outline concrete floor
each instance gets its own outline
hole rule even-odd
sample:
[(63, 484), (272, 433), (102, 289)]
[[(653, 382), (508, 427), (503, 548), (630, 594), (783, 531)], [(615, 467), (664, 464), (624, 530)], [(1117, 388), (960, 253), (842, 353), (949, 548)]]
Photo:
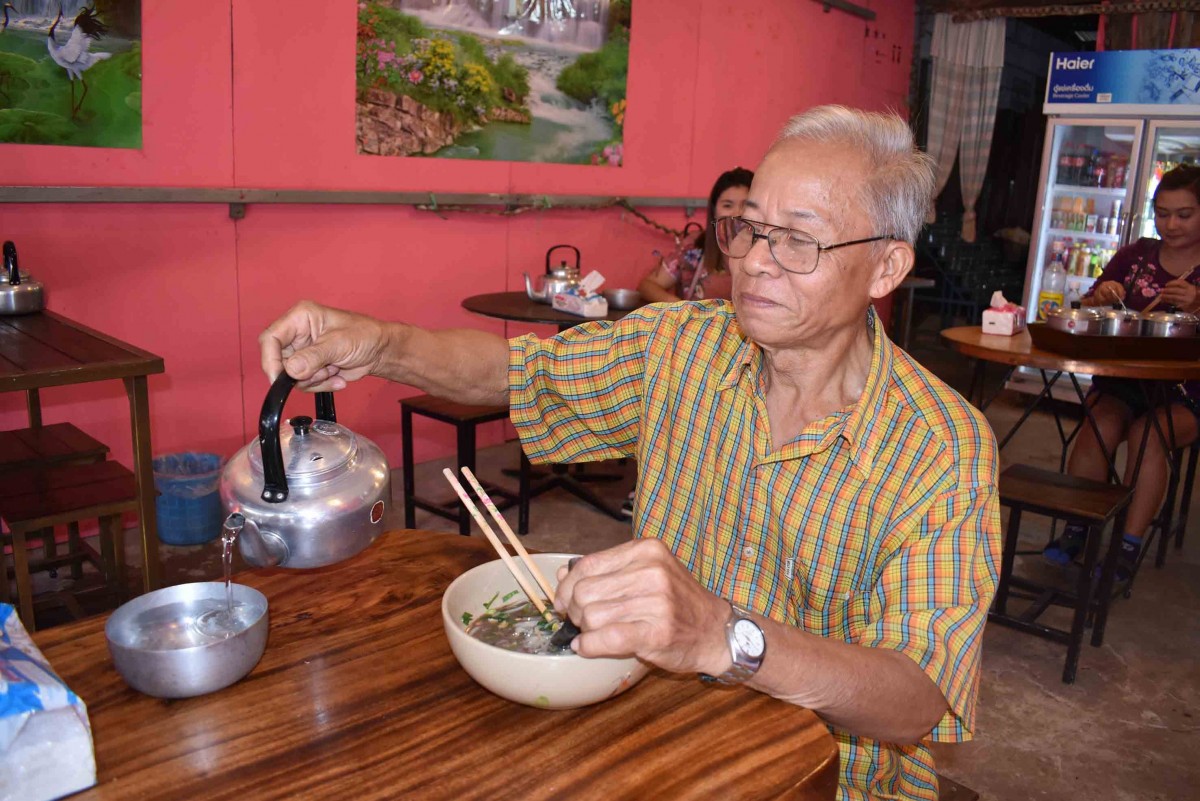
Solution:
[[(1118, 801), (1194, 798), (1200, 779), (1200, 549), (1200, 535), (1192, 531), (1182, 551), (1172, 550), (1162, 570), (1146, 564), (1131, 598), (1115, 601), (1103, 647), (1084, 646), (1075, 684), (1060, 682), (1066, 647), (991, 624), (986, 631), (976, 739), (970, 743), (937, 747), (939, 772), (979, 792), (983, 799), (1111, 799)], [(629, 539), (630, 527), (590, 508), (562, 490), (535, 499), (526, 546), (549, 551), (592, 552)], [(1017, 460), (1057, 469), (1060, 448), (1051, 415), (1037, 412), (1001, 454), (1005, 465)], [(162, 547), (168, 583), (219, 577), (219, 542), (188, 548)], [(916, 331), (912, 350), (925, 364), (962, 391), (966, 388), (966, 362), (940, 346), (932, 320)], [(511, 443), (481, 451), (478, 472), (482, 478), (504, 481), (498, 470), (517, 464), (517, 445)], [(1027, 396), (1004, 392), (987, 413), (997, 432), (1008, 431)], [(621, 467), (608, 464), (603, 469), (625, 470), (623, 481), (592, 485), (616, 507), (633, 483), (633, 463)], [(446, 460), (419, 465), (418, 487), (440, 497)], [(1039, 548), (1048, 537), (1048, 521), (1027, 515), (1023, 524), (1023, 546)], [(419, 511), (417, 528), (455, 531), (456, 524)], [(1018, 557), (1017, 572), (1047, 572), (1040, 559)], [(1192, 509), (1193, 530), (1200, 523), (1200, 492)], [(402, 481), (397, 472), (393, 487), (398, 498)], [(506, 513), (511, 525), (516, 526), (515, 509)], [(1062, 581), (1071, 581), (1071, 572), (1059, 571)]]

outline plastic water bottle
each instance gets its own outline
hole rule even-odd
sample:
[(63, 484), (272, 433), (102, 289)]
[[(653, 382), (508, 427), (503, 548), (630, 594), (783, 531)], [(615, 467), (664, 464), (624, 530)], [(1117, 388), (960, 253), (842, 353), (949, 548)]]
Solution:
[(1064, 290), (1066, 279), (1066, 272), (1057, 258), (1045, 269), (1038, 298), (1038, 320), (1046, 320), (1049, 312), (1062, 306), (1064, 301)]

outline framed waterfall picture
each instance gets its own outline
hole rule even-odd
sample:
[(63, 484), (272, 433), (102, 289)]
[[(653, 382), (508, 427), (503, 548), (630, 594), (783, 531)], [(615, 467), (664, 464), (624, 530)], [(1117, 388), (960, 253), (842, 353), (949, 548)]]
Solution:
[(44, 144), (120, 148), (142, 148), (141, 85), (141, 0), (0, 0), (0, 143)]
[(356, 58), (356, 148), (361, 154), (622, 166), (632, 0), (369, 0), (359, 3)]

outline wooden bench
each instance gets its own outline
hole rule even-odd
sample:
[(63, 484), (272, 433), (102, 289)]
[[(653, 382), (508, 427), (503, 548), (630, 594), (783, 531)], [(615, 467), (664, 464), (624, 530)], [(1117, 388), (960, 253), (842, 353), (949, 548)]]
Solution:
[(88, 435), (71, 423), (57, 423), (38, 427), (0, 431), (0, 473), (26, 470), (48, 466), (91, 463), (105, 460), (109, 451), (108, 446)]
[[(1018, 463), (1004, 470), (999, 479), (1000, 503), (1010, 509), (997, 590), (989, 620), (1065, 644), (1068, 648), (1062, 679), (1064, 683), (1074, 683), (1083, 634), (1089, 615), (1094, 614), (1092, 644), (1098, 646), (1102, 643), (1126, 509), (1132, 496), (1132, 489), (1126, 486), (1094, 481)], [(1072, 593), (1012, 575), (1022, 515), (1024, 511), (1080, 523), (1088, 527), (1082, 566)], [(1037, 618), (1053, 603), (1074, 608), (1072, 628), (1065, 630), (1038, 623)], [(1019, 615), (1009, 614), (1008, 601), (1012, 587), (1034, 593), (1032, 605)], [(1114, 532), (1101, 570), (1099, 585), (1095, 594), (1093, 574), (1098, 558), (1103, 530), (1112, 521)]]
[[(121, 598), (123, 593), (123, 571), (122, 514), (137, 511), (136, 483), (132, 473), (117, 462), (104, 461), (88, 464), (34, 469), (6, 475), (0, 483), (0, 518), (10, 529), (6, 539), (12, 543), (14, 577), (17, 587), (19, 614), (27, 630), (36, 630), (31, 574), (69, 564), (73, 567), (91, 561), (103, 574), (106, 588)], [(78, 522), (89, 519), (99, 520), (101, 552), (97, 553), (78, 537)], [(58, 555), (54, 546), (54, 527), (63, 524), (73, 526), (67, 553)], [(28, 540), (39, 537), (45, 546), (45, 557), (36, 563), (29, 560)], [(0, 593), (5, 600), (10, 596), (6, 569), (0, 572)]]
[[(454, 426), (456, 433), (456, 458), (458, 467), (466, 466), (474, 473), (476, 469), (476, 427), (483, 423), (508, 419), (509, 406), (480, 406), (463, 404), (426, 395), (401, 399), (402, 451), (402, 464), (406, 528), (415, 528), (415, 510), (419, 508), (458, 523), (460, 535), (470, 535), (472, 517), (469, 512), (456, 496), (444, 501), (435, 501), (416, 495), (412, 424), (414, 414), (430, 418)], [(518, 534), (527, 534), (529, 529), (529, 489), (531, 466), (522, 451), (517, 494), (478, 478), (500, 510), (518, 505)]]

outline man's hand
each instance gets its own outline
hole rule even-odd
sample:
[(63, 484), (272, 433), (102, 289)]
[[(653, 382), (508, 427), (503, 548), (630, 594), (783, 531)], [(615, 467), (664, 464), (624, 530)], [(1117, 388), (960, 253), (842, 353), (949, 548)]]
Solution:
[(259, 337), (263, 370), (273, 382), (284, 370), (296, 380), (302, 389), (313, 391), (330, 391), (343, 389), (348, 383), (369, 374), (376, 368), (387, 345), (387, 330), (383, 323), (370, 317), (321, 306), (310, 301), (302, 301), (265, 330)]
[(1188, 281), (1181, 278), (1177, 278), (1166, 283), (1161, 293), (1162, 302), (1170, 304), (1178, 309), (1191, 312), (1197, 309), (1197, 287)]
[(669, 671), (719, 674), (730, 668), (731, 658), (725, 635), (725, 625), (732, 611), (728, 602), (704, 589), (659, 539), (639, 539), (582, 558), (570, 571), (560, 568), (555, 610), (570, 617), (582, 631), (571, 647), (585, 657), (625, 656), (635, 655)]

